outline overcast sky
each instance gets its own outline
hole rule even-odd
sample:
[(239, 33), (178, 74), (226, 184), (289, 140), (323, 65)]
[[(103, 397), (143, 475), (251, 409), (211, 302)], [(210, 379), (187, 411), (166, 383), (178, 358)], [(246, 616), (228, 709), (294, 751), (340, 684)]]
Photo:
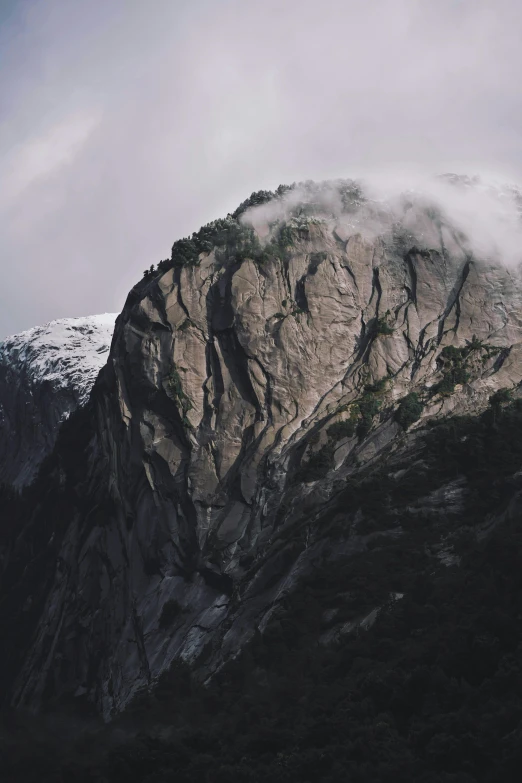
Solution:
[(127, 292), (147, 266), (169, 256), (172, 242), (231, 210), (252, 191), (304, 179), (359, 176), (369, 170), (413, 168), (429, 171), (490, 172), (512, 181), (522, 181), (522, 2), (516, 0), (195, 0), (0, 0), (0, 337), (55, 318), (121, 310)]

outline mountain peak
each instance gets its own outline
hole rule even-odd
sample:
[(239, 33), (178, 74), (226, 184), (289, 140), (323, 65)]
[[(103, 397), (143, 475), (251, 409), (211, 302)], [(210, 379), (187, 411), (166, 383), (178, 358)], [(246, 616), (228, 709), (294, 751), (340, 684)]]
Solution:
[[(303, 574), (334, 561), (359, 523), (355, 488), (371, 476), (399, 475), (421, 461), (425, 431), (452, 414), (479, 415), (494, 400), (499, 408), (517, 393), (522, 380), (522, 281), (515, 267), (519, 221), (503, 206), (498, 217), (488, 195), (467, 201), (451, 183), (437, 182), (427, 195), (342, 182), (306, 183), (273, 194), (255, 193), (238, 211), (173, 244), (172, 257), (148, 272), (132, 291), (117, 322), (108, 362), (79, 421), (72, 417), (63, 426), (54, 452), (32, 489), (56, 508), (69, 491), (59, 527), (50, 515), (29, 513), (26, 537), (32, 554), (39, 546), (50, 564), (40, 584), (24, 584), (24, 602), (45, 595), (21, 665), (14, 640), (8, 686), (12, 704), (36, 707), (72, 694), (86, 698), (108, 717), (125, 708), (139, 690), (155, 682), (179, 658), (207, 681), (246, 645), (257, 627), (262, 634), (281, 609), (281, 597), (295, 590)], [(444, 485), (430, 484), (428, 496), (418, 496), (419, 508), (460, 501), (466, 491), (453, 474)], [(406, 494), (392, 512), (365, 510), (367, 529), (391, 520), (395, 530), (408, 511)], [(65, 673), (58, 661), (75, 661)], [(53, 361), (43, 365), (53, 377)]]
[(85, 317), (59, 319), (6, 338), (0, 345), (0, 424), (2, 431), (0, 450), (0, 480), (19, 487), (31, 482), (41, 461), (52, 448), (60, 424), (72, 411), (86, 403), (97, 375), (107, 359), (117, 314), (102, 314)]

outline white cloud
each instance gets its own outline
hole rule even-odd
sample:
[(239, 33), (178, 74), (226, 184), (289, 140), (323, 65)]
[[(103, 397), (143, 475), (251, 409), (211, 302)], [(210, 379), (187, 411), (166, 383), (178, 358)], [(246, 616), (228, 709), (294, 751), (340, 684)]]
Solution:
[(27, 140), (9, 152), (3, 160), (0, 195), (0, 206), (8, 206), (21, 197), (26, 189), (43, 178), (56, 175), (63, 166), (72, 164), (75, 158), (101, 120), (100, 114), (96, 112), (80, 112), (67, 117), (40, 134)]
[(359, 208), (351, 207), (348, 213), (344, 208), (339, 190), (347, 185), (333, 182), (316, 183), (312, 187), (300, 184), (281, 196), (248, 210), (242, 217), (243, 221), (253, 226), (261, 236), (267, 236), (270, 224), (291, 219), (303, 204), (312, 203), (319, 208), (317, 214), (343, 224), (353, 233), (360, 233), (369, 238), (387, 234), (394, 223), (400, 222), (421, 246), (440, 247), (440, 234), (436, 224), (448, 226), (455, 235), (459, 235), (461, 246), (478, 259), (501, 264), (510, 267), (518, 267), (522, 262), (522, 190), (513, 185), (477, 176), (468, 179), (454, 176), (436, 177), (409, 170), (396, 170), (367, 175), (353, 184), (361, 189), (363, 196)]
[(71, 3), (66, 0), (28, 0), (0, 32), (3, 66), (0, 75), (0, 164), (3, 213), (0, 217), (0, 257), (3, 273), (0, 300), (0, 336), (58, 317), (118, 309), (143, 268), (167, 255), (173, 241), (237, 206), (251, 191), (310, 178), (355, 177), (395, 167), (432, 172), (454, 170), (473, 173), (488, 168), (507, 180), (522, 179), (522, 113), (518, 88), (522, 59), (519, 36), (522, 20), (522, 4), (517, 0), (438, 0), (437, 4), (412, 0), (296, 0), (150, 0), (120, 0)]

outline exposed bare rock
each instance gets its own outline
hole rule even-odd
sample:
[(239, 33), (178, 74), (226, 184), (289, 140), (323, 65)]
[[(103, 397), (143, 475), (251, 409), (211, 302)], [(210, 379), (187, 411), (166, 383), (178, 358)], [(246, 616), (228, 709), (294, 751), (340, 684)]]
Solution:
[[(407, 395), (415, 394), (421, 410), (409, 424), (412, 433), (430, 418), (482, 410), (496, 389), (517, 387), (522, 379), (522, 284), (519, 272), (473, 255), (459, 229), (423, 207), (403, 206), (400, 220), (387, 206), (352, 197), (339, 212), (319, 207), (265, 221), (259, 212), (256, 235), (232, 217), (194, 262), (168, 264), (135, 287), (117, 324), (108, 366), (95, 390), (96, 437), (91, 447), (91, 481), (106, 480), (112, 506), (100, 516), (77, 514), (62, 540), (60, 566), (15, 690), (15, 704), (38, 704), (50, 679), (53, 693), (72, 690), (96, 702), (107, 716), (125, 706), (139, 687), (151, 684), (176, 656), (195, 665), (203, 678), (211, 676), (265, 621), (277, 602), (322, 551), (320, 540), (306, 541), (306, 528), (347, 477), (378, 459), (383, 452), (403, 449), (406, 432), (397, 411)], [(163, 605), (174, 598), (182, 610), (167, 630), (159, 625)], [(458, 503), (460, 484), (426, 500), (429, 506)], [(60, 674), (56, 656), (76, 664)], [(231, 245), (232, 228), (247, 238)]]

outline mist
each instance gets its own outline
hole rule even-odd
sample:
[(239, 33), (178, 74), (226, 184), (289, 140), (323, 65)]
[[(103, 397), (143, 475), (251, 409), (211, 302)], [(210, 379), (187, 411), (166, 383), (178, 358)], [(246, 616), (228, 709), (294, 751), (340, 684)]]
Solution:
[[(0, 17), (0, 257), (2, 266), (0, 337), (55, 318), (121, 310), (127, 293), (146, 267), (169, 255), (172, 242), (232, 210), (253, 191), (308, 179), (355, 178), (379, 181), (379, 192), (397, 191), (397, 181), (425, 181), (430, 174), (453, 171), (505, 181), (522, 181), (522, 110), (517, 82), (522, 63), (522, 8), (516, 0), (442, 0), (436, 4), (407, 0), (326, 0), (320, 5), (309, 1), (153, 0), (147, 4), (134, 0), (43, 0), (11, 0), (3, 5)], [(518, 228), (510, 205), (499, 211), (486, 193), (461, 196), (453, 189), (451, 197), (434, 193), (485, 254), (503, 256), (509, 264), (517, 264)]]
[[(454, 239), (453, 244), (459, 255), (464, 253), (478, 260), (518, 270), (522, 263), (522, 190), (512, 183), (452, 174), (431, 176), (401, 171), (388, 171), (354, 180), (338, 180), (292, 184), (291, 189), (260, 205), (249, 208), (240, 219), (254, 228), (262, 240), (266, 241), (273, 236), (275, 225), (287, 222), (310, 210), (321, 218), (334, 220), (337, 232), (342, 226), (344, 236), (359, 234), (369, 241), (390, 236), (398, 223), (411, 235), (413, 243), (441, 250), (442, 230)], [(354, 191), (347, 206), (342, 195)]]

